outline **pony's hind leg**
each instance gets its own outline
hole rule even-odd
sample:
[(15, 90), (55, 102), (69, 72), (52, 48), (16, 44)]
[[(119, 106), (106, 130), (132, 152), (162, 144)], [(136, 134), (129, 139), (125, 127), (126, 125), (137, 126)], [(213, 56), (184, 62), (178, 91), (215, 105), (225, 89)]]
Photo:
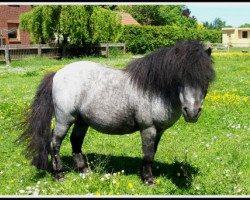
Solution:
[(63, 168), (62, 161), (61, 161), (59, 153), (61, 144), (67, 132), (70, 127), (70, 124), (68, 123), (63, 123), (56, 121), (55, 127), (53, 131), (51, 142), (51, 154), (53, 173), (54, 171), (56, 180), (61, 180), (63, 177)]
[(73, 160), (75, 165), (75, 170), (82, 172), (84, 172), (87, 168), (87, 167), (84, 161), (82, 151), (82, 147), (83, 141), (87, 131), (88, 127), (81, 119), (77, 119), (74, 125), (74, 126), (70, 139), (72, 147)]

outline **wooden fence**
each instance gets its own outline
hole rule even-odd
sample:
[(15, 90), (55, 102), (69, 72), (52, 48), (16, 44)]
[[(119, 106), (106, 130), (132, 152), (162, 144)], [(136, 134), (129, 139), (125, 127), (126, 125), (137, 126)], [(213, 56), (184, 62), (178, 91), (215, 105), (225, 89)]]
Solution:
[(9, 65), (12, 60), (19, 60), (25, 57), (30, 56), (43, 56), (55, 58), (59, 57), (59, 49), (58, 47), (54, 47), (43, 45), (3, 45), (1, 46), (0, 47), (0, 61), (5, 61), (7, 65), (8, 63)]
[(244, 44), (236, 43), (225, 44), (219, 43), (210, 43), (209, 45), (214, 51), (223, 52), (239, 52), (246, 53), (250, 52), (250, 43), (248, 44), (242, 43)]
[(126, 50), (126, 47), (124, 43), (101, 43), (97, 46), (96, 47), (96, 48), (100, 48), (101, 50), (101, 54), (106, 56), (107, 58), (109, 55), (109, 48), (115, 47), (117, 48), (121, 48), (125, 54)]

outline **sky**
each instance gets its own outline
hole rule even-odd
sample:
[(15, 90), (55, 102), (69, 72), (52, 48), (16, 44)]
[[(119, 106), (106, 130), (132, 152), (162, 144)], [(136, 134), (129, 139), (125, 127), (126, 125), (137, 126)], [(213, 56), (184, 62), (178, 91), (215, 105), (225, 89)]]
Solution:
[(185, 4), (189, 9), (191, 12), (191, 16), (195, 16), (198, 21), (201, 22), (206, 22), (204, 21), (212, 22), (218, 16), (221, 20), (226, 21), (226, 25), (230, 25), (234, 27), (238, 27), (243, 24), (248, 23), (250, 24), (250, 2), (248, 3), (233, 3), (229, 2), (231, 3), (185, 3)]

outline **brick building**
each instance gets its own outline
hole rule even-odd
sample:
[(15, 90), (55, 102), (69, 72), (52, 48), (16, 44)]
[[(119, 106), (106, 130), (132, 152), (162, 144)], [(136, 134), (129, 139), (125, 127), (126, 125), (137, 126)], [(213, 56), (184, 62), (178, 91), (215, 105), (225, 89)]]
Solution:
[(13, 44), (20, 44), (27, 45), (31, 43), (30, 38), (28, 33), (23, 31), (19, 26), (19, 15), (30, 10), (32, 6), (28, 5), (0, 5), (0, 45)]

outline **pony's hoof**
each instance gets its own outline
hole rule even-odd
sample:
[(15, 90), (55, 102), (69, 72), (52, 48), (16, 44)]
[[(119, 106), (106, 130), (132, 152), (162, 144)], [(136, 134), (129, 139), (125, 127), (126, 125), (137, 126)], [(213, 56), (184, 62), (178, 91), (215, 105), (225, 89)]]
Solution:
[(77, 172), (82, 173), (86, 173), (90, 172), (90, 169), (87, 167), (82, 167), (80, 168), (75, 168), (74, 170)]
[(55, 180), (59, 182), (62, 182), (64, 180), (64, 176), (63, 172), (62, 172), (55, 174)]
[(146, 180), (143, 182), (147, 185), (151, 186), (155, 186), (156, 184), (156, 183), (153, 178)]

